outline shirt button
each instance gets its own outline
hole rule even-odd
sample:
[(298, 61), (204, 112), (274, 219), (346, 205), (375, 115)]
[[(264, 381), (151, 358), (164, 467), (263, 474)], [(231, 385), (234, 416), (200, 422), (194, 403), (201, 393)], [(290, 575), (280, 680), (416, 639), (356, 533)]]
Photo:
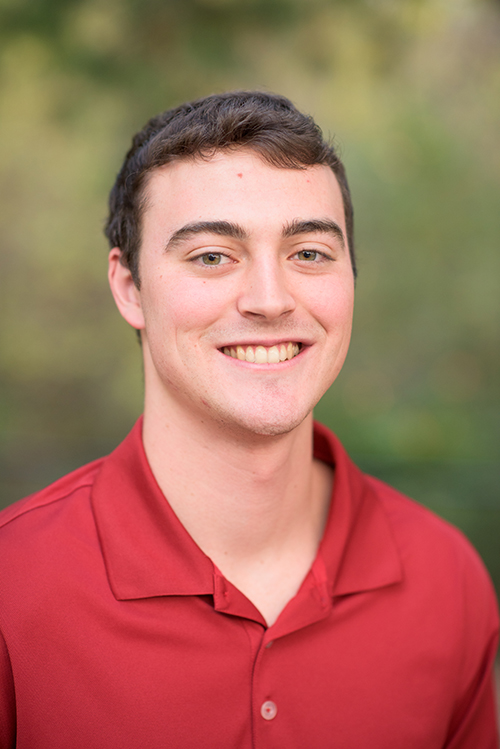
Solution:
[(266, 720), (273, 720), (276, 716), (277, 712), (277, 708), (276, 704), (272, 701), (268, 700), (263, 703), (261, 707), (261, 713), (262, 717)]

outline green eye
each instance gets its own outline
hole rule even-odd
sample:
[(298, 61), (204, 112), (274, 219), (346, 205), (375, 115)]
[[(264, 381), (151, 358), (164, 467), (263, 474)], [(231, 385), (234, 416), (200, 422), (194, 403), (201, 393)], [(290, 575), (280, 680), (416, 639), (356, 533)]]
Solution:
[(207, 253), (200, 257), (203, 264), (211, 266), (218, 265), (221, 263), (222, 255), (219, 253)]
[(309, 261), (313, 261), (317, 260), (318, 252), (310, 250), (302, 250), (297, 253), (298, 255), (299, 260)]

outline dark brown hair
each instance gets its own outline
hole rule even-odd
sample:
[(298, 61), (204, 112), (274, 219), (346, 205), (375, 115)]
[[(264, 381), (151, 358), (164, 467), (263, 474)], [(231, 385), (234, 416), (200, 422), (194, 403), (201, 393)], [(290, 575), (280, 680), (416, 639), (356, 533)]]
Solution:
[(353, 209), (344, 167), (332, 144), (325, 141), (321, 131), (312, 118), (299, 112), (289, 100), (282, 96), (255, 91), (239, 91), (214, 95), (178, 106), (152, 118), (134, 138), (110, 194), (109, 211), (105, 232), (111, 247), (119, 247), (122, 252), (122, 261), (129, 267), (135, 283), (139, 288), (139, 251), (141, 239), (141, 219), (145, 203), (144, 196), (147, 175), (157, 168), (177, 159), (199, 156), (207, 158), (218, 151), (246, 147), (256, 152), (267, 162), (277, 167), (299, 169), (318, 164), (328, 165), (335, 174), (342, 193), (348, 242), (353, 269), (356, 274), (353, 238)]

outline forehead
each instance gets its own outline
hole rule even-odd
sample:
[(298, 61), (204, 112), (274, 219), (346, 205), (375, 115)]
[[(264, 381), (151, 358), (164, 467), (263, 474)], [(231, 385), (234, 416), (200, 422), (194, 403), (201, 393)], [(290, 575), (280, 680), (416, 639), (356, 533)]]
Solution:
[(219, 220), (236, 221), (249, 229), (266, 226), (270, 227), (297, 219), (332, 218), (345, 230), (343, 198), (336, 178), (329, 166), (317, 165), (300, 169), (292, 169), (273, 166), (249, 148), (230, 152), (219, 152), (208, 158), (180, 159), (151, 171), (144, 191), (145, 205), (143, 228), (146, 233), (156, 226), (170, 227), (174, 231), (188, 221)]

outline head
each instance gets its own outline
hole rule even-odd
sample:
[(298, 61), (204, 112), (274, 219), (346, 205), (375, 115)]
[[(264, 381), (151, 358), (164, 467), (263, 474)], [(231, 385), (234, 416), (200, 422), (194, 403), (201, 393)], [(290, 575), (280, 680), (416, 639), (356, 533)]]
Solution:
[(136, 285), (140, 287), (139, 258), (142, 219), (146, 204), (145, 192), (149, 177), (155, 169), (177, 160), (211, 156), (218, 152), (226, 152), (244, 148), (255, 152), (266, 162), (276, 167), (302, 169), (315, 165), (325, 165), (331, 168), (337, 180), (342, 194), (349, 251), (354, 274), (356, 274), (353, 237), (353, 209), (344, 167), (332, 144), (326, 143), (320, 130), (311, 117), (301, 114), (286, 97), (261, 92), (241, 91), (209, 96), (166, 111), (150, 120), (135, 137), (110, 194), (109, 215), (105, 231), (111, 247), (120, 247), (122, 254), (122, 261), (129, 269)]
[(115, 300), (124, 319), (140, 332), (144, 364), (145, 392), (145, 422), (178, 421), (183, 427), (204, 424), (212, 436), (214, 429), (243, 438), (286, 434), (311, 418), (312, 409), (338, 374), (346, 355), (350, 337), (354, 291), (352, 252), (352, 210), (343, 166), (312, 120), (298, 112), (288, 100), (273, 95), (243, 92), (210, 97), (172, 110), (154, 119), (137, 135), (111, 194), (111, 209), (107, 232), (111, 245), (108, 275)]

